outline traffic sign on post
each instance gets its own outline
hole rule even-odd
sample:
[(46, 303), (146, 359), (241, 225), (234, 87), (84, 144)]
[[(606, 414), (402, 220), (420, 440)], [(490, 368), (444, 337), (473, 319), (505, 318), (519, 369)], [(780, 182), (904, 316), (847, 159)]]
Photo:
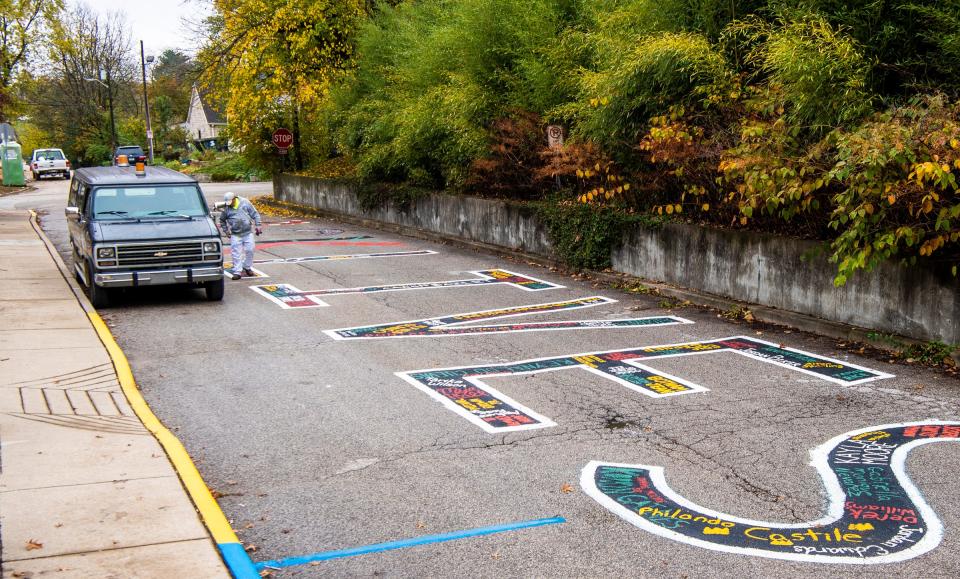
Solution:
[(281, 154), (287, 152), (285, 151), (293, 145), (293, 135), (287, 128), (278, 128), (273, 132), (272, 139), (273, 144), (280, 150)]

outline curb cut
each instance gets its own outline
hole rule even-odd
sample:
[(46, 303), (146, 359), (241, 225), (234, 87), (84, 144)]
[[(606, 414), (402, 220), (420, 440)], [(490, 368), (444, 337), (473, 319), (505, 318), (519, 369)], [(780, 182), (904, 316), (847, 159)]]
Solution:
[(110, 357), (123, 393), (137, 417), (162, 447), (216, 545), (229, 572), (237, 579), (258, 579), (260, 575), (233, 530), (228, 520), (211, 493), (182, 443), (153, 413), (136, 384), (128, 360), (107, 326), (77, 284), (54, 246), (39, 225), (36, 212), (31, 210), (30, 224), (42, 241), (84, 311)]

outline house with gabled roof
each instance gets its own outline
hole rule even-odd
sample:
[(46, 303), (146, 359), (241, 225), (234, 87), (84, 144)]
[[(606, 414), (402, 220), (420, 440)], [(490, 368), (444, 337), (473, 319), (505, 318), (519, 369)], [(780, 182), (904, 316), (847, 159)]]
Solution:
[(216, 149), (225, 150), (227, 146), (227, 140), (222, 134), (227, 124), (225, 116), (218, 110), (211, 106), (196, 84), (192, 86), (191, 98), (186, 121), (181, 124), (188, 136), (189, 141), (201, 149)]

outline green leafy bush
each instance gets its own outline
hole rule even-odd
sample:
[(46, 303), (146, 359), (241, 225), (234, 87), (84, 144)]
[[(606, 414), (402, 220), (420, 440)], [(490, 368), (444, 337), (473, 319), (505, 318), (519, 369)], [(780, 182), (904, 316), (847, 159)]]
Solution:
[(960, 103), (949, 103), (941, 97), (933, 97), (912, 105), (898, 107), (871, 120), (855, 131), (837, 133), (837, 161), (829, 175), (843, 189), (833, 198), (834, 210), (830, 225), (839, 234), (832, 244), (833, 258), (838, 264), (837, 284), (842, 285), (856, 270), (871, 269), (887, 258), (898, 257), (915, 263), (918, 258), (950, 265), (955, 276), (960, 252), (960, 186), (956, 177), (960, 172)]
[(532, 56), (553, 40), (561, 28), (566, 3), (548, 0), (461, 0), (441, 3), (403, 3), (396, 7), (384, 7), (363, 30), (358, 40), (359, 66), (350, 80), (332, 93), (340, 116), (334, 120), (338, 146), (355, 158), (360, 176), (369, 179), (404, 181), (415, 175), (422, 184), (425, 174), (434, 186), (460, 186), (465, 180), (470, 162), (485, 155), (488, 145), (487, 125), (504, 114), (511, 102), (530, 98), (522, 75), (545, 75), (544, 68), (534, 69)]
[(633, 224), (641, 223), (651, 227), (657, 227), (663, 222), (658, 218), (630, 214), (612, 207), (599, 207), (575, 202), (560, 196), (535, 204), (538, 218), (546, 225), (549, 237), (559, 257), (568, 265), (577, 269), (587, 269), (602, 270), (610, 266), (611, 253), (614, 245), (620, 241), (626, 228)]
[(730, 70), (725, 59), (704, 36), (693, 33), (667, 33), (634, 40), (610, 66), (583, 75), (581, 89), (581, 101), (571, 107), (578, 125), (578, 134), (611, 149), (632, 149), (639, 142), (647, 128), (650, 117), (664, 112), (674, 103), (695, 105), (708, 101), (708, 95), (727, 90), (731, 79)]
[(772, 23), (755, 18), (731, 25), (727, 35), (740, 34), (750, 39), (753, 47), (746, 60), (767, 76), (765, 80), (771, 89), (768, 94), (772, 97), (771, 105), (784, 111), (785, 119), (792, 126), (822, 134), (837, 126), (857, 121), (871, 110), (873, 97), (868, 89), (867, 79), (871, 69), (860, 44), (841, 29), (834, 27), (824, 18), (818, 15), (805, 15), (796, 20), (785, 20)]

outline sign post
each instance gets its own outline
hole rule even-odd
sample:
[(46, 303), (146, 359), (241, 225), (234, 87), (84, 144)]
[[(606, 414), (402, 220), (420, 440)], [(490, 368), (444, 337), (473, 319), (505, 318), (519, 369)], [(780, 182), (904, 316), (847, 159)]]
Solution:
[(286, 157), (288, 150), (293, 144), (293, 134), (287, 129), (282, 127), (275, 130), (272, 135), (272, 142), (277, 149), (278, 153), (281, 157), (281, 172), (286, 170)]

